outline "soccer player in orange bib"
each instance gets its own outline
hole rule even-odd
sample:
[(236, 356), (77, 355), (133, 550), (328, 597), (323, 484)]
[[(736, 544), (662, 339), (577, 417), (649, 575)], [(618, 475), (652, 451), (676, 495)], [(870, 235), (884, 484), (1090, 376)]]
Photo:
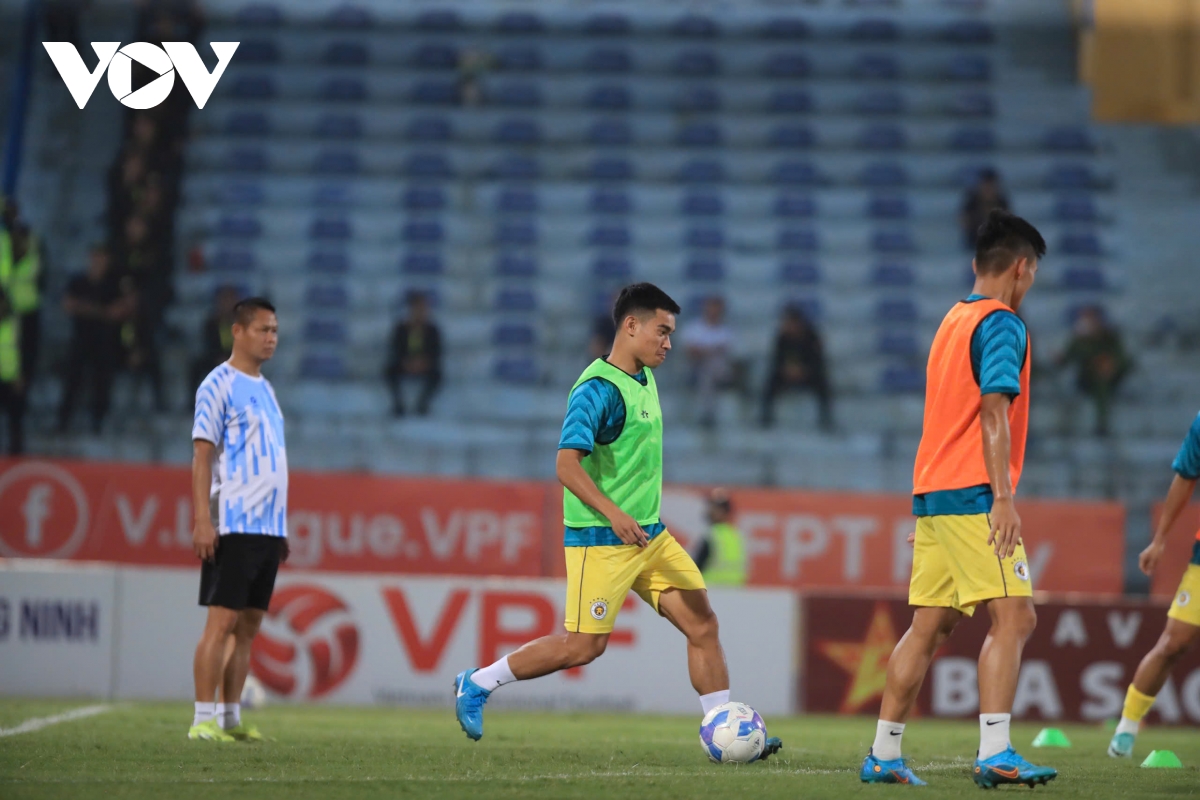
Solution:
[(985, 789), (1006, 783), (1039, 784), (1056, 778), (1056, 770), (1032, 765), (1014, 751), (1009, 740), (1009, 725), (1024, 644), (1036, 625), (1030, 573), (1014, 498), (1024, 459), (1029, 404), (1030, 358), (1027, 330), (1016, 312), (1034, 281), (1046, 242), (1033, 225), (1007, 212), (993, 211), (980, 229), (973, 266), (976, 279), (972, 293), (948, 312), (935, 337), (928, 361), (923, 433), (915, 464), (913, 508), (917, 520), (908, 603), (915, 607), (912, 624), (891, 655), (875, 741), (859, 773), (863, 782), (923, 785), (901, 756), (901, 742), (906, 722), (934, 654), (961, 618), (986, 605), (992, 625), (980, 653), (978, 671), (981, 740), (973, 771), (974, 782)]

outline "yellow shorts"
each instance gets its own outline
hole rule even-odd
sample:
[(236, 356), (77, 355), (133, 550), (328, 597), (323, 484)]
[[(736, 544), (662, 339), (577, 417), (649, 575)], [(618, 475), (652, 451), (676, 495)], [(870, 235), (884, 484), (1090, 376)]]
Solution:
[(1174, 599), (1168, 612), (1168, 617), (1195, 626), (1200, 626), (1200, 565), (1192, 563), (1188, 566), (1182, 579)]
[(629, 545), (610, 546), (566, 547), (567, 589), (565, 613), (565, 626), (568, 631), (598, 634), (611, 633), (618, 613), (631, 588), (657, 611), (660, 594), (668, 589), (701, 590), (706, 588), (702, 575), (687, 551), (665, 530), (652, 539), (644, 549)]
[(971, 515), (948, 515), (921, 517), (917, 520), (909, 598), (910, 606), (952, 607), (971, 615), (976, 604), (992, 599), (1014, 596), (1032, 597), (1032, 586), (1029, 567), (1023, 545), (1019, 544), (1011, 558), (1001, 559), (987, 543), (990, 532), (990, 523), (988, 514)]

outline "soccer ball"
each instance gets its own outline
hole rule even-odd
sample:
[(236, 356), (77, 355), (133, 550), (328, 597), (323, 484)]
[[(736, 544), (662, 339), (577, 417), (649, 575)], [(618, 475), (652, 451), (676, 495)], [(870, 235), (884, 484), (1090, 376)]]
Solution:
[(266, 705), (267, 699), (267, 692), (261, 681), (251, 674), (246, 679), (241, 696), (240, 701), (241, 706), (246, 709), (256, 709), (261, 708)]
[(715, 763), (751, 763), (758, 759), (764, 751), (767, 735), (764, 721), (754, 709), (743, 703), (731, 702), (715, 707), (704, 717), (699, 732), (700, 743), (711, 761)]

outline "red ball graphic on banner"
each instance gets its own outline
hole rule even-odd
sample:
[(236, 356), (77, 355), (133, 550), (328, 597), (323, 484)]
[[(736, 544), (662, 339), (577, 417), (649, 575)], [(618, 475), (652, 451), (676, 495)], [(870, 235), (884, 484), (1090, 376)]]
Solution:
[(251, 654), (251, 671), (272, 693), (300, 699), (315, 699), (330, 693), (348, 678), (356, 664), (359, 646), (359, 633), (347, 606), (340, 598), (322, 587), (304, 584), (292, 584), (276, 590), (260, 631), (254, 642)]

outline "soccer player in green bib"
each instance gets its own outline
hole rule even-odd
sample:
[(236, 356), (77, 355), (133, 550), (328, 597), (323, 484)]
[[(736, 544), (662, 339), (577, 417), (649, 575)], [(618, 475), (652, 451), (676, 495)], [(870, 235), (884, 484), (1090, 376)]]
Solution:
[[(564, 538), (567, 573), (565, 633), (537, 639), (486, 668), (466, 670), (455, 677), (456, 715), (466, 735), (474, 741), (482, 737), (482, 708), (492, 691), (507, 683), (531, 679), (592, 662), (604, 652), (617, 615), (631, 589), (686, 636), (690, 679), (699, 696), (703, 713), (729, 701), (729, 679), (716, 616), (709, 603), (704, 581), (690, 555), (669, 533), (660, 519), (663, 473), (662, 448), (662, 416), (653, 371), (666, 360), (680, 307), (664, 291), (647, 282), (624, 287), (612, 310), (617, 333), (609, 356), (594, 361), (580, 376), (571, 391), (557, 456), (556, 473), (564, 488)], [(780, 742), (771, 738), (766, 754), (777, 752)]]

